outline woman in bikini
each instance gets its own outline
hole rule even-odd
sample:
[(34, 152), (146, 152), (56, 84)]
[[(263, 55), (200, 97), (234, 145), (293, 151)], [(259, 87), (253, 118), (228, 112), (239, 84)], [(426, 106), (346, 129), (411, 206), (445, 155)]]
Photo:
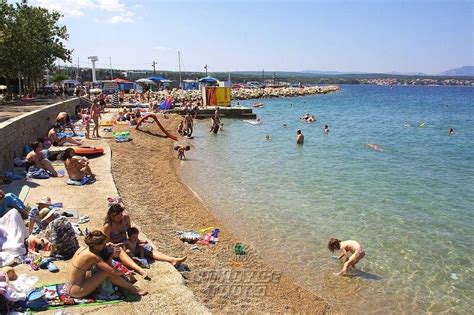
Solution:
[(57, 135), (62, 131), (62, 127), (57, 123), (55, 123), (48, 133), (48, 137), (54, 146), (61, 146), (65, 144), (66, 142), (70, 143), (74, 145), (81, 145), (82, 141), (75, 140), (74, 138), (67, 136), (61, 135), (63, 136)]
[(60, 156), (60, 158), (64, 163), (66, 169), (70, 179), (78, 181), (82, 181), (85, 176), (90, 176), (93, 180), (95, 177), (95, 173), (94, 175), (89, 165), (88, 158), (75, 155), (75, 151), (71, 148), (67, 148)]
[(112, 204), (109, 208), (104, 222), (103, 231), (107, 238), (107, 241), (119, 246), (120, 252), (119, 258), (124, 265), (138, 272), (143, 278), (147, 280), (151, 280), (147, 272), (138, 265), (136, 263), (125, 251), (122, 247), (124, 242), (127, 241), (127, 231), (131, 226), (130, 222), (130, 218), (128, 214), (124, 214), (124, 209), (121, 205), (117, 204)]
[(76, 298), (82, 298), (90, 294), (104, 282), (108, 277), (113, 284), (129, 291), (133, 294), (141, 295), (142, 296), (147, 294), (147, 291), (136, 287), (121, 276), (125, 275), (111, 266), (111, 258), (120, 256), (118, 248), (106, 245), (106, 236), (100, 231), (93, 231), (84, 239), (87, 246), (79, 249), (70, 262), (71, 266), (68, 273), (68, 279), (64, 286), (65, 293), (71, 297)]
[(331, 238), (328, 244), (328, 248), (332, 253), (336, 250), (340, 250), (340, 254), (338, 258), (344, 260), (344, 265), (341, 271), (334, 275), (342, 275), (346, 274), (348, 269), (351, 267), (357, 270), (355, 266), (365, 255), (365, 251), (361, 245), (357, 242), (353, 240), (341, 241), (335, 238)]
[(93, 103), (90, 109), (90, 111), (91, 117), (94, 122), (94, 127), (92, 135), (93, 137), (95, 136), (98, 138), (100, 138), (99, 131), (99, 120), (101, 117), (101, 108), (98, 103), (98, 102), (97, 98)]

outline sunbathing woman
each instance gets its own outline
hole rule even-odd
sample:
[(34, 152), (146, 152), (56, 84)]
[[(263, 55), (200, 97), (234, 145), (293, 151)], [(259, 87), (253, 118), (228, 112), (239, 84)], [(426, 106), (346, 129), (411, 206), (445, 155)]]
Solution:
[(66, 294), (74, 298), (82, 298), (90, 294), (104, 282), (108, 278), (115, 285), (125, 289), (134, 294), (143, 295), (147, 294), (147, 291), (136, 287), (123, 278), (123, 273), (115, 269), (110, 265), (112, 257), (119, 257), (120, 248), (106, 245), (106, 236), (100, 231), (93, 231), (84, 239), (87, 246), (79, 249), (70, 262), (71, 266), (68, 273), (68, 279), (64, 286), (64, 290)]
[(71, 137), (67, 136), (62, 136), (58, 135), (62, 130), (61, 126), (57, 123), (55, 123), (48, 133), (48, 137), (54, 146), (61, 146), (65, 144), (66, 142), (77, 145), (81, 145), (83, 141), (78, 141)]
[[(112, 204), (109, 208), (104, 222), (103, 231), (107, 237), (107, 241), (112, 243), (118, 245), (122, 246), (125, 241), (127, 241), (127, 233), (126, 233), (131, 226), (130, 222), (130, 218), (128, 214), (124, 214), (124, 208), (119, 204)], [(149, 280), (151, 279), (146, 272), (146, 271), (136, 264), (136, 263), (125, 251), (122, 247), (119, 247), (121, 251), (119, 257), (122, 263), (126, 266), (138, 272), (144, 279)]]
[(77, 181), (82, 181), (86, 175), (92, 177), (90, 178), (95, 178), (95, 174), (93, 174), (91, 168), (90, 168), (88, 159), (85, 157), (77, 156), (72, 148), (68, 148), (61, 154), (60, 158), (64, 163), (66, 169), (70, 179)]
[(39, 169), (44, 169), (50, 173), (52, 177), (57, 177), (58, 175), (57, 171), (54, 168), (50, 161), (44, 156), (43, 151), (42, 153), (43, 148), (42, 144), (37, 141), (35, 141), (30, 144), (32, 151), (28, 153), (26, 157), (27, 165), (28, 168), (33, 165), (37, 167)]

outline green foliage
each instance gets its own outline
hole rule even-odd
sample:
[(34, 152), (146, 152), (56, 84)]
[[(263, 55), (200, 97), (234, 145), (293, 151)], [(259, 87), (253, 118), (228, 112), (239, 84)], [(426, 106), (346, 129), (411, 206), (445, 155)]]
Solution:
[(68, 79), (68, 76), (62, 73), (55, 73), (51, 78), (51, 82), (56, 84), (59, 85), (60, 85), (61, 82)]
[(67, 27), (56, 24), (61, 16), (57, 11), (49, 11), (44, 8), (17, 4), (16, 6), (4, 3), (0, 3), (0, 74), (9, 77), (15, 77), (19, 74), (30, 79), (40, 78), (44, 69), (51, 66), (56, 59), (70, 61), (71, 52), (64, 45), (63, 41), (68, 40)]

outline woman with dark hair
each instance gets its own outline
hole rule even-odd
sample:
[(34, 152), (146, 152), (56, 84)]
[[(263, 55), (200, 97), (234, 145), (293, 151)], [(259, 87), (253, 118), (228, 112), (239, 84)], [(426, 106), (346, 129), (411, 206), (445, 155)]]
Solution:
[(131, 227), (130, 218), (126, 211), (124, 214), (124, 208), (119, 204), (112, 204), (109, 208), (106, 216), (104, 222), (104, 226), (103, 230), (107, 237), (107, 240), (115, 244), (122, 243), (127, 240), (127, 230)]
[(127, 241), (127, 230), (131, 227), (130, 222), (130, 218), (128, 214), (124, 213), (124, 208), (119, 204), (112, 204), (109, 208), (104, 222), (103, 231), (107, 238), (107, 241), (119, 246), (120, 250), (120, 254), (119, 258), (124, 265), (138, 272), (144, 279), (149, 280), (151, 279), (145, 271), (138, 265), (135, 262), (125, 251), (122, 247), (124, 242)]
[(120, 271), (111, 266), (112, 258), (119, 257), (120, 252), (120, 248), (106, 244), (107, 236), (98, 230), (90, 233), (85, 239), (86, 247), (80, 248), (75, 254), (70, 263), (71, 267), (68, 273), (68, 279), (64, 286), (64, 293), (74, 298), (83, 298), (91, 293), (103, 283), (106, 279), (110, 279), (112, 284), (125, 289), (134, 294), (141, 295), (146, 295), (147, 291), (136, 287), (121, 276), (125, 275)]
[(63, 161), (68, 174), (70, 179), (77, 181), (83, 181), (84, 177), (88, 176), (92, 179), (96, 178), (89, 165), (88, 158), (75, 155), (74, 149), (68, 148), (60, 155), (60, 159)]
[(35, 141), (30, 144), (32, 151), (29, 152), (26, 157), (27, 165), (27, 169), (31, 166), (35, 166), (39, 169), (43, 169), (49, 172), (53, 177), (57, 177), (58, 175), (57, 171), (56, 171), (51, 163), (45, 156), (42, 151), (43, 147), (41, 143), (37, 141)]
[(60, 124), (59, 123), (55, 123), (48, 133), (48, 137), (54, 146), (61, 146), (65, 144), (67, 142), (76, 145), (81, 145), (82, 141), (75, 140), (74, 138), (61, 134), (62, 130), (63, 130)]

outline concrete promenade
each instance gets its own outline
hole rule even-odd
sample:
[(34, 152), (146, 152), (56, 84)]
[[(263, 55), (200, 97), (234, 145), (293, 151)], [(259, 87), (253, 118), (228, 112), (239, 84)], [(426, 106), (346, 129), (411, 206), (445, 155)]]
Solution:
[[(25, 202), (32, 205), (46, 195), (51, 197), (53, 203), (62, 202), (65, 209), (74, 209), (78, 211), (78, 216), (87, 215), (91, 218), (89, 223), (81, 224), (80, 229), (85, 230), (86, 226), (89, 230), (100, 229), (107, 211), (107, 203), (106, 198), (110, 196), (117, 196), (118, 194), (111, 171), (111, 151), (106, 138), (98, 140), (87, 140), (86, 145), (103, 147), (105, 151), (104, 155), (90, 160), (91, 168), (97, 176), (97, 182), (91, 185), (83, 186), (72, 186), (66, 185), (67, 175), (62, 178), (52, 178), (44, 180), (25, 180), (15, 181), (11, 184), (0, 186), (4, 191), (18, 193), (23, 185), (31, 187)], [(148, 271), (153, 281), (145, 281), (137, 274), (138, 286), (150, 291), (140, 302), (120, 303), (98, 307), (71, 307), (64, 310), (73, 313), (121, 314), (179, 313), (209, 313), (208, 309), (196, 299), (192, 291), (185, 286), (182, 275), (168, 263), (155, 262)], [(26, 273), (31, 276), (35, 276), (40, 279), (38, 285), (65, 281), (67, 276), (68, 262), (57, 261), (56, 265), (60, 268), (60, 272), (53, 274), (46, 270), (32, 271), (25, 265), (15, 266), (16, 274)], [(56, 169), (64, 169), (62, 163), (55, 162)], [(78, 237), (82, 246), (84, 237)], [(145, 239), (147, 235), (141, 234), (141, 238)], [(79, 219), (70, 219), (74, 223)], [(54, 313), (53, 310), (44, 313)]]

